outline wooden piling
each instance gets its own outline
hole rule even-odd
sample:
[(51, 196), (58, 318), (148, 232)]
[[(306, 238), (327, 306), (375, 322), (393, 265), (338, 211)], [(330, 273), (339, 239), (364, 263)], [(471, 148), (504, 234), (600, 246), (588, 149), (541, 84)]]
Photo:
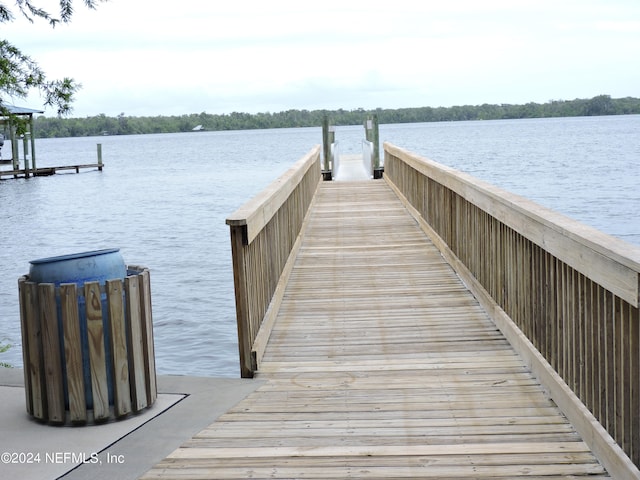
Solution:
[(382, 178), (384, 169), (381, 165), (380, 159), (379, 138), (379, 126), (377, 114), (372, 114), (365, 122), (365, 136), (367, 141), (371, 142), (373, 147), (372, 152), (372, 163), (371, 167), (373, 172), (373, 178), (378, 179)]
[(331, 128), (329, 122), (328, 116), (325, 115), (323, 118), (323, 126), (322, 130), (323, 136), (323, 159), (322, 176), (323, 180), (332, 180), (331, 163), (331, 146), (332, 142), (331, 135)]
[(97, 144), (97, 152), (98, 166), (98, 170), (101, 171), (102, 171), (103, 166), (102, 153), (102, 144), (98, 143), (100, 144)]
[[(23, 138), (23, 156), (24, 164), (25, 178), (29, 178), (30, 174), (30, 164), (28, 156), (29, 154), (29, 145), (28, 140), (26, 134)], [(33, 149), (32, 152), (33, 154)]]

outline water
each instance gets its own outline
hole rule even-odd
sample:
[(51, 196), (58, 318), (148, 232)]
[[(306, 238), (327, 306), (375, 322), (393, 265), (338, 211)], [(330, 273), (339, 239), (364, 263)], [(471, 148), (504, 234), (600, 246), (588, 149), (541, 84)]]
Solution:
[(388, 126), (381, 126), (381, 138), (389, 138), (397, 145), (473, 175), (500, 187), (528, 198), (591, 226), (640, 246), (640, 115), (626, 116), (591, 117), (438, 123), (410, 125), (398, 130)]
[[(156, 355), (158, 373), (237, 377), (239, 373), (229, 234), (225, 218), (292, 165), (322, 139), (320, 128), (290, 129), (37, 140), (38, 166), (95, 162), (97, 142), (103, 144), (104, 170), (0, 182), (0, 266), (0, 340), (14, 346), (0, 356), (0, 361), (22, 367), (17, 279), (28, 271), (30, 259), (119, 246), (126, 262), (151, 268)], [(640, 156), (640, 116), (391, 125), (380, 125), (380, 138), (513, 191), (640, 246), (640, 203), (638, 163)], [(337, 127), (336, 135), (342, 154), (360, 153), (363, 127)]]

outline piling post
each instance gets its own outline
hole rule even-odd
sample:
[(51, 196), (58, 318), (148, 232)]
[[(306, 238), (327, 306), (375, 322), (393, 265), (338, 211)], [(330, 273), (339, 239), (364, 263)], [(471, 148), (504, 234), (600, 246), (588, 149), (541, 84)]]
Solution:
[(29, 153), (29, 146), (26, 133), (22, 136), (23, 146), (23, 159), (26, 160), (27, 156)]
[(332, 132), (334, 136), (335, 135), (331, 130), (329, 123), (328, 115), (323, 116), (323, 157), (322, 176), (323, 180), (332, 180), (332, 174), (330, 162), (331, 154)]
[(101, 171), (102, 171), (103, 166), (102, 155), (102, 144), (98, 143), (97, 146), (97, 150), (98, 166), (98, 170)]
[[(14, 125), (11, 125), (10, 128), (11, 135), (12, 155), (12, 164), (14, 172), (17, 172), (19, 169), (19, 154), (18, 149), (19, 145), (18, 141), (16, 137), (17, 133)], [(17, 173), (14, 173), (14, 178), (18, 178)]]
[(337, 172), (337, 164), (336, 155), (337, 153), (335, 149), (336, 145), (335, 144), (335, 126), (330, 124), (328, 128), (329, 132), (329, 148), (328, 153), (329, 151), (330, 167), (330, 176), (329, 180), (333, 179)]
[(379, 127), (377, 114), (373, 114), (366, 122), (365, 128), (366, 132), (366, 139), (371, 142), (373, 146), (372, 157), (372, 162), (373, 178), (378, 179), (382, 178), (384, 169), (380, 163), (379, 140)]
[(36, 162), (35, 136), (34, 131), (34, 125), (33, 114), (29, 115), (30, 129), (31, 135), (30, 133), (31, 153), (31, 168), (35, 171), (37, 167)]
[(24, 166), (25, 178), (29, 178), (29, 161), (28, 157), (29, 151), (29, 145), (27, 137), (27, 133), (23, 137), (23, 152)]

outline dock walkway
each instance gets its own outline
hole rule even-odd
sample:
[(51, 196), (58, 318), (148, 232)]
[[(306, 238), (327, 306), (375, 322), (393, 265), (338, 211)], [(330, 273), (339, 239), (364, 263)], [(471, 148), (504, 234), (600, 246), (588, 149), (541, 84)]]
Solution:
[(609, 477), (595, 457), (438, 250), (384, 181), (322, 182), (315, 196), (290, 278), (256, 377), (267, 382), (145, 474), (143, 479), (286, 478), (461, 478), (488, 479), (524, 477), (546, 479), (588, 476), (591, 480)]

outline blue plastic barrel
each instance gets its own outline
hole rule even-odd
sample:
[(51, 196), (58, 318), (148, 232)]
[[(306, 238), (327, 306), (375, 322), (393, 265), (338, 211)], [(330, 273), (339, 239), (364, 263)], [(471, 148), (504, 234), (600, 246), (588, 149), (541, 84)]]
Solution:
[[(39, 259), (30, 261), (29, 280), (36, 283), (54, 283), (56, 287), (64, 283), (76, 283), (81, 294), (78, 299), (78, 305), (80, 328), (81, 348), (83, 360), (83, 371), (86, 405), (88, 409), (93, 409), (93, 399), (91, 387), (91, 375), (86, 314), (86, 303), (82, 288), (85, 282), (97, 281), (104, 286), (105, 280), (124, 279), (126, 275), (126, 267), (119, 249), (113, 248)], [(101, 300), (103, 307), (103, 322), (106, 364), (107, 372), (112, 372), (113, 368), (111, 357), (109, 331), (107, 319), (106, 294), (103, 294)], [(60, 339), (61, 354), (64, 358), (64, 344), (59, 293), (55, 293), (58, 310), (58, 327)], [(62, 357), (65, 404), (69, 409), (68, 387), (66, 365)], [(111, 375), (108, 375), (108, 387), (109, 403), (113, 405), (113, 388)]]
[(107, 280), (119, 278), (123, 279), (126, 275), (126, 269), (122, 255), (118, 248), (113, 248), (39, 259), (30, 261), (29, 279), (37, 283), (55, 283), (57, 287), (62, 283), (75, 283), (81, 286), (86, 282), (93, 281), (99, 281), (102, 285)]

